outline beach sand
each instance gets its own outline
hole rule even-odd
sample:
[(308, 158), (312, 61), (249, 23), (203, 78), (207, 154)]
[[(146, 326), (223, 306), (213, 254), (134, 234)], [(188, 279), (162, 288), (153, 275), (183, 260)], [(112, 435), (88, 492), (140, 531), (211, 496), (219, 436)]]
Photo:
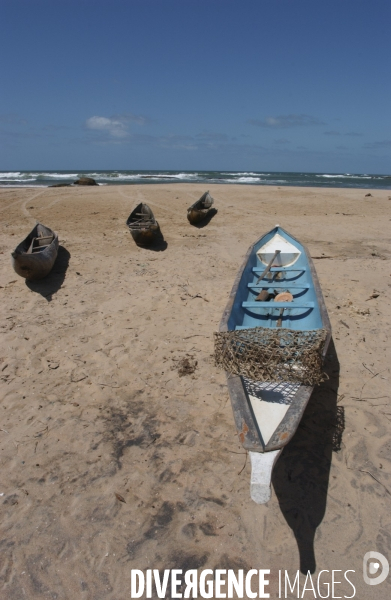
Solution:
[[(369, 190), (210, 185), (217, 213), (204, 228), (190, 226), (185, 211), (206, 190), (198, 184), (65, 188), (1, 189), (0, 285), (1, 307), (0, 393), (1, 509), (0, 597), (9, 600), (48, 598), (59, 599), (124, 600), (130, 597), (130, 569), (271, 569), (269, 591), (276, 598), (278, 570), (303, 571), (337, 570), (335, 596), (353, 595), (342, 573), (350, 568), (357, 598), (390, 598), (391, 578), (379, 586), (366, 586), (362, 577), (363, 554), (374, 549), (391, 558), (391, 445), (390, 366), (391, 208), (390, 191)], [(309, 247), (320, 280), (333, 329), (333, 339), (325, 365), (330, 379), (315, 389), (295, 437), (284, 450), (274, 470), (272, 498), (267, 505), (257, 506), (249, 496), (250, 462), (237, 437), (224, 374), (213, 365), (213, 338), (238, 270), (249, 246), (277, 222)], [(61, 249), (52, 273), (43, 282), (27, 283), (12, 270), (10, 253), (38, 221), (58, 232)], [(124, 223), (136, 204), (143, 201), (152, 207), (166, 242), (159, 251), (137, 248)], [(180, 362), (187, 358), (196, 370), (180, 377)]]

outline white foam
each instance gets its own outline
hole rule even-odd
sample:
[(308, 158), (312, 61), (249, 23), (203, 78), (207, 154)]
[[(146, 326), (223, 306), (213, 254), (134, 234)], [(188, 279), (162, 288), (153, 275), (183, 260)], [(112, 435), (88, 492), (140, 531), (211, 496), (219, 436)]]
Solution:
[(371, 177), (369, 176), (358, 175), (344, 174), (334, 174), (336, 175), (328, 174), (316, 174), (316, 177), (330, 178), (334, 179), (339, 178), (345, 178), (364, 179), (371, 179)]
[(70, 174), (50, 173), (39, 173), (35, 175), (37, 179), (45, 178), (60, 179), (66, 179), (78, 177), (80, 176), (77, 174)]
[[(27, 179), (21, 178), (13, 178), (13, 179), (9, 181), (9, 183), (18, 182), (25, 182), (36, 181), (36, 178), (25, 178)], [(0, 181), (3, 181), (3, 179), (1, 175), (0, 176)]]
[(235, 181), (241, 183), (257, 182), (262, 181), (261, 178), (257, 177), (240, 177)]
[(224, 172), (225, 175), (240, 176), (258, 176), (259, 174), (260, 173), (250, 172)]
[(154, 172), (129, 174), (118, 172), (106, 173), (90, 173), (86, 176), (92, 177), (100, 181), (131, 181), (148, 179), (149, 180), (185, 180), (196, 179), (199, 177), (198, 173), (152, 173)]
[(0, 172), (0, 178), (3, 179), (8, 179), (6, 178), (12, 179), (20, 176), (22, 174), (19, 172)]
[(165, 174), (164, 173), (160, 174), (142, 175), (141, 177), (145, 178), (168, 179), (178, 179), (182, 180), (189, 179), (194, 179), (198, 178), (198, 173), (185, 173), (169, 174)]

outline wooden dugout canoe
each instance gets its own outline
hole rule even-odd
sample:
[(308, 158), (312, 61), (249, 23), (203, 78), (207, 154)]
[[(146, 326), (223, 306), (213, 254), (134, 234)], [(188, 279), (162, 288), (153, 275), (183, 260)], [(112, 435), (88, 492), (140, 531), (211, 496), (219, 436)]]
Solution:
[[(321, 355), (324, 360), (331, 337), (331, 326), (315, 268), (306, 247), (281, 227), (276, 226), (249, 248), (235, 281), (219, 327), (219, 332), (239, 331), (258, 327), (268, 329), (284, 328), (294, 332), (315, 332), (321, 329), (325, 339)], [(240, 440), (244, 448), (249, 451), (252, 465), (251, 496), (257, 503), (265, 503), (270, 497), (270, 484), (272, 469), (283, 448), (291, 439), (296, 431), (314, 387), (283, 378), (278, 381), (257, 381), (245, 376), (227, 372), (227, 382), (236, 426)], [(287, 292), (291, 302), (274, 302), (275, 293)], [(256, 300), (261, 291), (266, 295), (271, 294), (271, 300)]]
[(187, 213), (187, 218), (191, 224), (196, 224), (200, 222), (206, 218), (214, 202), (213, 198), (210, 195), (208, 191), (201, 196), (201, 198), (188, 208)]
[(49, 228), (39, 223), (38, 223), (29, 234), (16, 248), (11, 254), (13, 267), (17, 274), (29, 280), (36, 280), (44, 278), (51, 270), (57, 257), (59, 243), (57, 233), (53, 231)]
[(142, 246), (146, 245), (150, 245), (157, 240), (160, 234), (160, 228), (150, 207), (144, 203), (140, 203), (132, 212), (128, 218), (126, 223), (134, 240), (137, 244)]

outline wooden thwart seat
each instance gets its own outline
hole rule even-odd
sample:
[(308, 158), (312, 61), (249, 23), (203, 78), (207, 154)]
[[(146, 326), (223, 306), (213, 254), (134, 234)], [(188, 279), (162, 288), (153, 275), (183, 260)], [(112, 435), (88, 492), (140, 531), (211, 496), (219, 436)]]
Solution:
[(40, 252), (47, 248), (48, 248), (49, 244), (42, 246), (37, 246), (32, 248), (32, 253), (35, 253)]
[(53, 238), (53, 236), (51, 235), (47, 236), (40, 236), (32, 239), (35, 241), (39, 241), (37, 242), (48, 240), (52, 240)]
[(142, 220), (133, 222), (128, 224), (129, 229), (130, 228), (135, 227), (143, 227), (151, 225), (153, 225), (153, 221), (149, 219), (150, 220)]
[[(271, 267), (270, 271), (268, 272), (302, 272), (307, 271), (307, 267)], [(265, 272), (263, 271), (265, 270), (258, 267), (252, 267), (252, 272), (256, 274)]]
[(253, 284), (249, 283), (248, 288), (256, 290), (272, 288), (275, 289), (287, 289), (285, 288), (294, 289), (309, 289), (314, 286), (308, 283), (297, 284), (299, 283), (291, 283), (285, 282), (271, 281), (269, 286), (267, 282), (260, 284)]
[(40, 251), (48, 247), (55, 237), (51, 236), (38, 236), (40, 237), (35, 237), (33, 238), (29, 247), (27, 251), (27, 253), (31, 253), (35, 252)]
[(240, 304), (244, 308), (267, 308), (270, 310), (286, 308), (289, 309), (298, 308), (302, 309), (307, 308), (314, 308), (315, 304), (313, 301), (307, 302), (273, 302), (251, 301), (245, 301)]

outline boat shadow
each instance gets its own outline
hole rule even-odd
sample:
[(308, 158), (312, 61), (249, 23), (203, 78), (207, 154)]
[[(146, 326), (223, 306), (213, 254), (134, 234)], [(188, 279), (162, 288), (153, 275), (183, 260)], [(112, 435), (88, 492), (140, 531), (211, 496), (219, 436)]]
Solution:
[(52, 296), (60, 289), (65, 279), (67, 270), (69, 265), (70, 255), (69, 251), (63, 247), (59, 246), (56, 260), (50, 273), (44, 278), (40, 280), (32, 281), (25, 280), (27, 287), (34, 292), (41, 294), (49, 303), (52, 299)]
[(218, 210), (214, 208), (211, 208), (204, 219), (198, 223), (195, 223), (191, 225), (195, 227), (199, 229), (200, 229), (208, 225), (212, 218), (217, 214)]
[(136, 245), (140, 248), (148, 250), (157, 252), (161, 252), (165, 250), (168, 246), (168, 244), (160, 230), (159, 231), (156, 235), (152, 243), (148, 244), (136, 243)]
[(294, 533), (298, 546), (300, 558), (300, 569), (302, 573), (315, 572), (316, 568), (314, 541), (316, 530), (325, 515), (332, 452), (340, 451), (344, 426), (344, 408), (337, 405), (340, 366), (333, 341), (331, 338), (325, 363), (325, 371), (329, 379), (316, 387), (314, 391), (295, 435), (281, 455), (274, 469), (272, 483), (284, 517)]

